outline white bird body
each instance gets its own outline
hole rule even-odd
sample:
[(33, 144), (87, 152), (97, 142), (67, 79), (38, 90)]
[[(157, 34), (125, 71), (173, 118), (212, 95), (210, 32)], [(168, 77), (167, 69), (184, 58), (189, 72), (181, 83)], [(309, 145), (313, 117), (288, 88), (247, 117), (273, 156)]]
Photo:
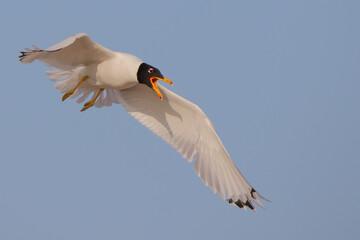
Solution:
[(143, 61), (137, 57), (133, 55), (125, 53), (115, 52), (114, 54), (115, 56), (104, 61), (99, 63), (93, 63), (87, 66), (86, 67), (84, 74), (89, 76), (89, 80), (95, 85), (101, 88), (122, 89), (126, 89), (132, 87), (138, 83), (136, 74), (138, 69), (140, 65)]
[[(82, 95), (77, 101), (82, 103), (91, 93), (95, 93), (90, 102), (97, 107), (108, 106), (114, 103), (119, 103), (136, 119), (172, 146), (185, 158), (190, 162), (196, 159), (195, 170), (205, 184), (224, 199), (242, 208), (248, 207), (254, 209), (251, 200), (255, 201), (259, 206), (264, 207), (258, 198), (264, 198), (252, 188), (236, 167), (216, 133), (213, 126), (208, 118), (198, 106), (174, 93), (161, 85), (157, 86), (156, 79), (172, 82), (162, 76), (156, 68), (141, 69), (145, 66), (142, 60), (130, 54), (111, 51), (94, 42), (84, 32), (70, 37), (46, 50), (42, 50), (37, 47), (33, 50), (29, 49), (20, 56), (21, 63), (29, 63), (37, 59), (61, 70), (51, 70), (46, 72), (50, 75), (50, 80), (57, 81), (55, 87), (62, 93), (68, 94), (72, 98)], [(142, 74), (152, 76), (146, 84), (140, 80)], [(155, 95), (153, 90), (157, 91), (159, 97)], [(158, 74), (155, 81), (153, 74)]]

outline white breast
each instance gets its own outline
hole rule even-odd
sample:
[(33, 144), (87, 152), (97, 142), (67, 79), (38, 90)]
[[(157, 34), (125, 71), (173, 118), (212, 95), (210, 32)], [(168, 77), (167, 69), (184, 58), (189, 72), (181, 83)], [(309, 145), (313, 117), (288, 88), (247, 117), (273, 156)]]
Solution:
[(133, 86), (138, 84), (137, 76), (137, 72), (140, 65), (143, 61), (137, 57), (130, 54), (117, 52), (115, 57), (109, 59), (99, 64), (95, 64), (87, 66), (86, 74), (87, 74), (95, 81), (94, 85), (95, 84), (101, 87), (108, 88), (121, 89), (125, 89)]

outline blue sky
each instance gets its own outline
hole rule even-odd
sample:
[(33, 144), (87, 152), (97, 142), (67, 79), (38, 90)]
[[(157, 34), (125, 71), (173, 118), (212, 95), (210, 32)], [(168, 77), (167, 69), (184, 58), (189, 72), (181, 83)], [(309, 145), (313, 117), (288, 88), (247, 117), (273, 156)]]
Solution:
[[(2, 81), (0, 127), (0, 240), (87, 239), (247, 239), (353, 239), (359, 235), (360, 209), (359, 205), (360, 133), (360, 56), (360, 1), (284, 1), (105, 1), (89, 3), (89, 1), (9, 1), (0, 8)], [(81, 106), (70, 99), (61, 103), (61, 96), (47, 79), (44, 63), (21, 65), (17, 58), (19, 51), (34, 44), (42, 48), (48, 47), (77, 32), (86, 32), (97, 42), (113, 50), (132, 53), (160, 69), (164, 75), (175, 82), (172, 90), (199, 105), (210, 118), (233, 160), (252, 185), (272, 202), (266, 204), (267, 210), (243, 211), (229, 205), (203, 185), (192, 168), (177, 152), (137, 122), (119, 105), (99, 109), (93, 108), (81, 113)]]

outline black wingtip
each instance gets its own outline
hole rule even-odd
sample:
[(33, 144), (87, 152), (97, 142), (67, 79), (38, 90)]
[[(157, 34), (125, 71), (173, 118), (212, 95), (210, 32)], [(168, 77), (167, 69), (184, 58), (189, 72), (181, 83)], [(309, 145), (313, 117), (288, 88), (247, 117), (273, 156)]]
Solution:
[[(246, 201), (244, 202), (239, 199), (236, 201), (233, 200), (235, 199), (228, 199), (229, 204), (234, 204), (240, 208), (244, 209), (247, 207), (250, 209), (255, 211), (256, 210), (251, 200), (251, 198), (255, 200), (259, 199), (257, 198), (259, 197), (267, 201), (269, 201), (269, 200), (260, 195), (254, 188), (251, 188), (250, 192), (250, 196), (246, 197)], [(259, 206), (263, 207), (262, 205)]]
[(20, 62), (21, 61), (22, 61), (25, 56), (26, 58), (26, 53), (27, 53), (29, 52), (20, 51), (19, 52), (21, 55), (18, 56)]
[(233, 199), (230, 199), (228, 200), (229, 204), (235, 203), (233, 204), (237, 205), (239, 208), (243, 208), (246, 206), (239, 200), (235, 202), (234, 203)]
[(253, 187), (250, 192), (252, 198), (256, 198), (256, 196), (254, 196), (254, 193), (257, 193), (255, 189)]
[(255, 208), (250, 200), (247, 200), (245, 203), (245, 205), (251, 209), (251, 210), (255, 210)]
[[(250, 192), (252, 198), (256, 199), (258, 197), (268, 202), (270, 202), (272, 201), (268, 199), (261, 195), (253, 188), (252, 188)], [(255, 192), (256, 194), (256, 195), (254, 194)]]
[(228, 200), (229, 204), (235, 203), (234, 204), (240, 208), (242, 208), (242, 209), (246, 207), (248, 207), (252, 210), (255, 210), (255, 208), (250, 200), (245, 201), (247, 202), (242, 202), (240, 199), (236, 201), (232, 200), (234, 199), (230, 199)]

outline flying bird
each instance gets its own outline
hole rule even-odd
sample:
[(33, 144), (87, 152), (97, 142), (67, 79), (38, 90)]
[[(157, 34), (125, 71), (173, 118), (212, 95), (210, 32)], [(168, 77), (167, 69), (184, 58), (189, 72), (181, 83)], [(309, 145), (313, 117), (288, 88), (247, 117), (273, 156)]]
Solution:
[(211, 122), (201, 109), (193, 103), (174, 93), (158, 83), (159, 80), (172, 85), (172, 81), (164, 77), (158, 69), (144, 62), (136, 56), (126, 53), (112, 51), (91, 40), (86, 33), (78, 33), (44, 50), (35, 46), (31, 49), (26, 48), (19, 57), (21, 63), (29, 63), (38, 60), (59, 70), (46, 70), (51, 81), (56, 81), (54, 86), (63, 94), (62, 100), (79, 97), (76, 102), (82, 103), (92, 94), (90, 100), (85, 103), (81, 111), (84, 111), (93, 106), (99, 107), (109, 106), (113, 103), (121, 104), (127, 112), (173, 147), (190, 163), (195, 159), (195, 170), (205, 185), (209, 187), (222, 198), (232, 204), (244, 209), (248, 208), (255, 210), (252, 200), (264, 209), (260, 199), (268, 200), (262, 196), (250, 185), (237, 168), (217, 135)]

